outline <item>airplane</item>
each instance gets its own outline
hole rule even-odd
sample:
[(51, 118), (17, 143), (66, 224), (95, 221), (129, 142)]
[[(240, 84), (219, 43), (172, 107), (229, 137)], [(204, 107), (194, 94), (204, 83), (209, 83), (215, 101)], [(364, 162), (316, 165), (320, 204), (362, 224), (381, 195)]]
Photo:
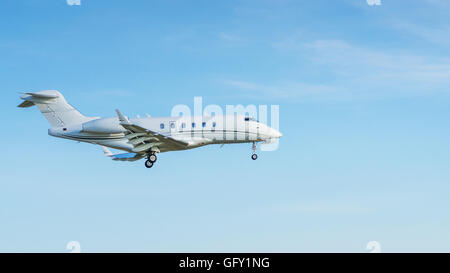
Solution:
[[(50, 136), (94, 144), (101, 146), (105, 155), (117, 161), (136, 161), (146, 157), (145, 167), (150, 168), (156, 163), (158, 153), (186, 150), (212, 144), (251, 143), (253, 152), (251, 157), (254, 161), (258, 158), (256, 151), (258, 142), (270, 143), (283, 136), (280, 132), (248, 116), (238, 115), (159, 117), (129, 118), (116, 109), (117, 116), (104, 118), (85, 116), (68, 103), (60, 92), (56, 90), (45, 90), (32, 93), (28, 92), (21, 96), (23, 102), (17, 106), (24, 109), (36, 105), (52, 127), (47, 131)], [(128, 153), (113, 154), (108, 148), (118, 149)]]

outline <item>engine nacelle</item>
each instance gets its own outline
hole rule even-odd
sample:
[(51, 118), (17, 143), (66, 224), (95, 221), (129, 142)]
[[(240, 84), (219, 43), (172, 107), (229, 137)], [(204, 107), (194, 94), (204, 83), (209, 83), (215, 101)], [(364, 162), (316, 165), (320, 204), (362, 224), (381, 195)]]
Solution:
[(111, 118), (103, 118), (90, 121), (82, 124), (82, 130), (83, 132), (92, 133), (113, 134), (117, 134), (122, 133), (126, 131), (119, 123), (119, 122), (118, 118), (113, 117)]

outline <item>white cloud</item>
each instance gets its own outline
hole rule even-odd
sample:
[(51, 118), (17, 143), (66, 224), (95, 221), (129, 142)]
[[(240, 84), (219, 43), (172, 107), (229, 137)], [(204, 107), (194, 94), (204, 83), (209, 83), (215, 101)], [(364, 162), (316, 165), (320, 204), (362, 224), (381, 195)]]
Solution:
[(233, 88), (240, 90), (240, 95), (244, 97), (257, 98), (263, 97), (267, 99), (287, 99), (314, 100), (320, 97), (325, 98), (325, 97), (330, 98), (330, 96), (337, 95), (335, 92), (339, 90), (343, 92), (339, 96), (343, 99), (344, 97), (344, 91), (340, 87), (322, 84), (311, 84), (299, 82), (278, 84), (279, 85), (269, 84), (259, 84), (257, 83), (239, 80), (223, 80), (222, 83)]
[(301, 213), (310, 214), (308, 213), (317, 214), (358, 214), (367, 213), (371, 212), (371, 209), (361, 206), (358, 204), (346, 204), (341, 202), (331, 203), (333, 202), (309, 203), (295, 202), (293, 203), (289, 203), (279, 204), (272, 207), (271, 210), (278, 213)]
[(309, 54), (305, 56), (310, 59), (313, 63), (320, 64), (324, 67), (328, 67), (336, 74), (345, 76), (346, 79), (358, 82), (362, 79), (374, 81), (391, 80), (390, 83), (397, 84), (402, 81), (412, 83), (442, 84), (446, 83), (450, 83), (450, 58), (442, 58), (412, 54), (406, 53), (400, 50), (394, 50), (390, 51), (386, 50), (372, 49), (353, 45), (343, 41), (337, 40), (324, 40), (300, 45)]
[(226, 80), (222, 83), (235, 87), (239, 89), (250, 90), (257, 90), (261, 88), (261, 86), (256, 85), (258, 84), (242, 81), (230, 80)]
[(108, 90), (99, 90), (89, 91), (89, 94), (94, 96), (105, 97), (129, 97), (134, 95), (134, 93), (130, 91), (126, 90), (115, 89), (112, 89)]
[[(423, 40), (440, 45), (446, 46), (450, 45), (450, 25), (442, 26), (430, 26), (420, 25), (413, 23), (402, 22), (398, 22), (393, 24), (394, 28), (407, 33), (414, 35)], [(450, 0), (449, 3), (450, 5)]]
[(426, 0), (425, 2), (430, 5), (435, 6), (440, 8), (443, 7), (448, 7), (450, 6), (450, 2), (447, 0)]
[(311, 80), (306, 72), (302, 72), (295, 80), (289, 79), (273, 81), (266, 79), (260, 82), (250, 81), (243, 79), (224, 80), (223, 83), (236, 89), (243, 91), (243, 95), (265, 96), (271, 98), (309, 100), (341, 100), (366, 99), (431, 94), (450, 91), (450, 58), (414, 54), (401, 49), (375, 48), (360, 46), (341, 40), (326, 40), (304, 41), (296, 36), (271, 44), (274, 49), (283, 53), (292, 55), (292, 59), (297, 59), (302, 71), (315, 71), (321, 76)]
[(222, 32), (218, 34), (218, 38), (226, 42), (236, 43), (237, 42), (242, 42), (244, 39), (241, 37), (235, 34), (225, 33), (226, 32)]

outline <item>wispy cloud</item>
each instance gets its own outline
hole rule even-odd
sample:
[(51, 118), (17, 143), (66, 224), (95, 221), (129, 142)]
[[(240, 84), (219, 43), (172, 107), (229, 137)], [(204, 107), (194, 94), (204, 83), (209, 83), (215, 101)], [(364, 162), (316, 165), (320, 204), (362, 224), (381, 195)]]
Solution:
[(229, 33), (222, 32), (217, 35), (217, 37), (221, 40), (227, 42), (233, 43), (240, 42), (244, 41), (244, 39), (238, 35)]
[[(403, 22), (398, 22), (393, 24), (394, 28), (399, 30), (413, 35), (425, 41), (436, 44), (446, 46), (450, 45), (450, 25), (440, 26), (432, 26), (420, 25), (415, 23)], [(450, 1), (448, 1), (449, 7), (450, 5)]]
[(433, 6), (440, 7), (450, 7), (450, 2), (447, 0), (425, 0), (426, 3)]
[(348, 78), (362, 77), (365, 79), (386, 79), (416, 81), (425, 81), (428, 83), (442, 83), (442, 80), (446, 82), (450, 81), (450, 58), (440, 58), (406, 53), (400, 50), (392, 50), (391, 52), (384, 50), (374, 49), (353, 45), (344, 41), (338, 40), (320, 40), (315, 42), (300, 44), (301, 48), (307, 53), (304, 56), (314, 63), (328, 67), (335, 73), (339, 75), (344, 75)]
[(335, 202), (335, 203), (326, 201), (328, 202), (304, 203), (300, 202), (288, 203), (279, 204), (272, 206), (270, 210), (279, 213), (287, 213), (322, 214), (357, 214), (370, 213), (372, 210), (366, 207), (364, 207), (358, 204), (348, 204), (340, 202)]
[[(223, 80), (222, 83), (233, 88), (241, 91), (240, 96), (253, 98), (257, 97), (259, 98), (264, 97), (267, 99), (287, 99), (314, 100), (321, 96), (325, 96), (329, 97), (336, 94), (337, 89), (343, 91), (342, 88), (336, 86), (321, 84), (311, 84), (299, 82), (277, 84), (265, 84), (246, 81), (238, 80)], [(341, 93), (342, 97), (345, 94)]]
[(450, 91), (450, 58), (445, 58), (428, 55), (421, 55), (397, 49), (372, 48), (353, 44), (343, 40), (319, 40), (309, 41), (297, 40), (296, 37), (272, 43), (272, 47), (276, 50), (296, 58), (303, 71), (315, 71), (324, 77), (309, 78), (307, 73), (300, 74), (296, 80), (289, 79), (275, 82), (268, 79), (258, 82), (241, 79), (224, 80), (223, 83), (236, 89), (244, 91), (244, 95), (264, 96), (285, 99), (316, 100), (338, 100), (363, 99), (431, 94)]
[(129, 97), (134, 95), (134, 93), (130, 91), (126, 90), (114, 89), (110, 89), (112, 90), (99, 90), (91, 91), (90, 90), (89, 95), (94, 96), (103, 97), (107, 96), (108, 97)]

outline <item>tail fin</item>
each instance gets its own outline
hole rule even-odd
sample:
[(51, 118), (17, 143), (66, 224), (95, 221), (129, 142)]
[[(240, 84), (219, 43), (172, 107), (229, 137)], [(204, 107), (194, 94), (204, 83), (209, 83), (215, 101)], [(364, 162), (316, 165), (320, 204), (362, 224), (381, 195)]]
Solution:
[(83, 115), (79, 112), (67, 102), (61, 93), (55, 90), (46, 90), (33, 93), (24, 93), (26, 94), (20, 98), (24, 100), (18, 107), (24, 108), (29, 107), (36, 105), (41, 112), (48, 121), (53, 127), (62, 127), (67, 126), (73, 124), (83, 123), (94, 119)]

